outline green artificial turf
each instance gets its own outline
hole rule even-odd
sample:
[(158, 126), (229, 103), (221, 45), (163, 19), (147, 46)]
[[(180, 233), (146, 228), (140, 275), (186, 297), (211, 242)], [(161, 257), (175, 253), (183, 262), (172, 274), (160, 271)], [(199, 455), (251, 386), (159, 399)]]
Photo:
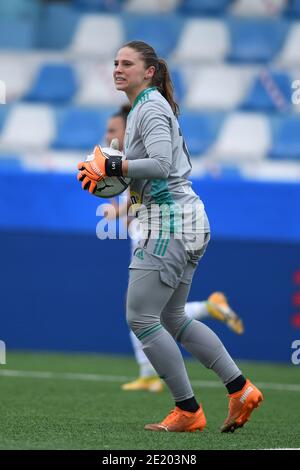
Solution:
[[(251, 420), (245, 427), (232, 434), (220, 434), (219, 429), (227, 414), (227, 402), (226, 391), (213, 373), (193, 361), (186, 361), (197, 399), (203, 404), (208, 424), (203, 433), (156, 433), (143, 430), (144, 424), (162, 420), (174, 405), (167, 389), (161, 393), (137, 392), (123, 392), (120, 387), (123, 381), (135, 377), (138, 368), (132, 358), (121, 356), (12, 353), (7, 354), (7, 365), (0, 365), (0, 410), (1, 416), (0, 449), (138, 449), (153, 450), (244, 449), (300, 447), (300, 392), (299, 367), (294, 366), (247, 362), (239, 363), (244, 373), (255, 383), (266, 383), (261, 387), (265, 400), (261, 407), (253, 413)], [(39, 372), (52, 372), (50, 376), (39, 376)], [(29, 377), (33, 371), (38, 372), (36, 377)], [(291, 390), (289, 384), (296, 384), (295, 390)], [(198, 381), (213, 381), (202, 385)], [(274, 390), (274, 384), (279, 384), (279, 389)], [(20, 371), (24, 371), (26, 376), (20, 376)]]

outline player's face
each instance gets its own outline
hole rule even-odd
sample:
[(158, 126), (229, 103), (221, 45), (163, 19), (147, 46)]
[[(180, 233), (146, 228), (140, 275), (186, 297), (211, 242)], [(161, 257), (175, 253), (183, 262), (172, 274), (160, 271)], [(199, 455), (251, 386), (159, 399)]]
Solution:
[(145, 64), (140, 53), (129, 47), (124, 47), (119, 50), (116, 57), (113, 75), (115, 84), (117, 90), (123, 91), (131, 98), (135, 98), (141, 91), (149, 86), (152, 78), (156, 69), (152, 66), (145, 69)]
[(105, 138), (107, 146), (108, 145), (109, 146), (113, 138), (118, 138), (119, 142), (120, 150), (123, 150), (123, 146), (125, 130), (125, 124), (123, 118), (119, 117), (112, 117), (108, 120)]

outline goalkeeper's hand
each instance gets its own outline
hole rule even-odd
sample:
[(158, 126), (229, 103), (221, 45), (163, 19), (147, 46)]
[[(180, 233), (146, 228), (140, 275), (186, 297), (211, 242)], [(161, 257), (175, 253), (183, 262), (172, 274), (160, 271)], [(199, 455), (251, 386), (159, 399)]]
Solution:
[(88, 189), (90, 193), (94, 193), (97, 187), (97, 183), (106, 176), (105, 164), (106, 158), (103, 153), (100, 146), (95, 146), (93, 154), (84, 162), (79, 162), (78, 167), (79, 172), (77, 176), (77, 179), (82, 182), (82, 187), (84, 190)]
[[(93, 194), (96, 190), (98, 182), (102, 179), (107, 176), (122, 176), (122, 161), (120, 157), (106, 157), (102, 151), (101, 146), (96, 146), (92, 155), (88, 157), (85, 162), (80, 162), (78, 165), (79, 172), (77, 178), (82, 184), (82, 188), (85, 190), (89, 189), (89, 192)], [(118, 138), (113, 140), (111, 144), (111, 149), (118, 150), (119, 146)]]

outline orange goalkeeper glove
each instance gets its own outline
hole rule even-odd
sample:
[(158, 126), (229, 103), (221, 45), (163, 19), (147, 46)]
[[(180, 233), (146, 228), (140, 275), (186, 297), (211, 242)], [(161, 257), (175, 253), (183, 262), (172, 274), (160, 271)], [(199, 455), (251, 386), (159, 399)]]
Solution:
[[(92, 195), (96, 190), (98, 182), (107, 176), (122, 176), (122, 159), (120, 155), (115, 155), (116, 146), (118, 145), (117, 139), (113, 139), (111, 146), (104, 155), (100, 146), (96, 146), (92, 155), (88, 157), (87, 161), (78, 163), (78, 168), (80, 171), (77, 176), (77, 179), (82, 183), (82, 187), (85, 191), (87, 188)], [(114, 152), (114, 155), (109, 155), (110, 151)]]
[(106, 176), (105, 165), (106, 158), (99, 146), (95, 146), (93, 154), (91, 159), (89, 156), (87, 161), (78, 163), (78, 168), (80, 171), (77, 176), (77, 179), (82, 182), (82, 187), (84, 190), (88, 189), (92, 194), (96, 190), (97, 184), (101, 179)]

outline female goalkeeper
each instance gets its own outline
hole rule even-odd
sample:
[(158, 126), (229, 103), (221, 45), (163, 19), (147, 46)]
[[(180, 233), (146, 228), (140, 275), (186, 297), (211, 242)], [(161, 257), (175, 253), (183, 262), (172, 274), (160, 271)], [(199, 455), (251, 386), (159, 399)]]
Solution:
[[(233, 331), (237, 334), (242, 334), (244, 331), (243, 321), (231, 308), (228, 303), (225, 295), (221, 292), (212, 292), (206, 300), (185, 303), (185, 313), (187, 317), (202, 321), (211, 316), (213, 318), (223, 322)], [(150, 362), (143, 351), (142, 344), (130, 329), (130, 338), (136, 360), (139, 366), (139, 377), (131, 382), (122, 384), (123, 391), (136, 391), (140, 390), (154, 392), (159, 392), (163, 390), (163, 386), (162, 382), (157, 375)], [(120, 151), (124, 150), (123, 145), (128, 115), (131, 109), (129, 105), (125, 104), (114, 114), (109, 119), (107, 123), (105, 143), (109, 147), (113, 139), (118, 139)], [(108, 219), (118, 217), (124, 218), (128, 223), (127, 213), (131, 204), (129, 199), (127, 204), (124, 203), (119, 205), (116, 200), (112, 199), (112, 204), (114, 208), (111, 215), (107, 214)], [(138, 247), (139, 237), (139, 232), (136, 230), (134, 238), (130, 238), (131, 252), (133, 256)]]
[(158, 57), (151, 46), (141, 41), (133, 41), (124, 45), (117, 53), (113, 75), (116, 88), (126, 93), (132, 108), (127, 120), (125, 143), (126, 162), (113, 157), (105, 158), (99, 146), (94, 149), (94, 160), (77, 165), (80, 171), (78, 178), (82, 183), (83, 188), (93, 192), (98, 181), (105, 176), (128, 176), (132, 178), (130, 189), (132, 202), (136, 204), (145, 235), (130, 263), (127, 302), (127, 320), (130, 327), (143, 346), (143, 350), (158, 374), (169, 388), (175, 403), (175, 408), (159, 423), (146, 425), (145, 429), (153, 431), (188, 432), (205, 429), (206, 421), (203, 409), (196, 399), (189, 380), (181, 353), (176, 343), (178, 341), (205, 366), (215, 372), (227, 388), (229, 395), (229, 410), (227, 418), (221, 427), (222, 432), (232, 432), (246, 423), (251, 413), (263, 399), (261, 392), (243, 375), (218, 338), (209, 327), (186, 316), (184, 309), (195, 269), (207, 246), (210, 236), (209, 223), (202, 203), (192, 189), (188, 178), (191, 171), (190, 158), (177, 119), (179, 109), (173, 97), (173, 88), (166, 62)]

